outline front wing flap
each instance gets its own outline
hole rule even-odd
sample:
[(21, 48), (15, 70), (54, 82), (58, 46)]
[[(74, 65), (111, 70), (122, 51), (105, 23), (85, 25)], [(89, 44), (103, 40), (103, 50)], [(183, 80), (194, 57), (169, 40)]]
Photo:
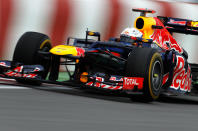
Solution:
[(10, 61), (0, 61), (0, 75), (1, 77), (18, 78), (24, 78), (37, 79), (41, 79), (40, 76), (44, 70), (43, 66), (39, 65), (24, 65), (21, 63), (17, 63)]
[(85, 84), (86, 86), (98, 88), (102, 89), (117, 90), (133, 91), (136, 92), (141, 91), (143, 90), (143, 86), (144, 78), (138, 77), (132, 77), (116, 76), (110, 76), (110, 78), (108, 80), (103, 77), (99, 76), (90, 76), (89, 79), (90, 80), (86, 83)]

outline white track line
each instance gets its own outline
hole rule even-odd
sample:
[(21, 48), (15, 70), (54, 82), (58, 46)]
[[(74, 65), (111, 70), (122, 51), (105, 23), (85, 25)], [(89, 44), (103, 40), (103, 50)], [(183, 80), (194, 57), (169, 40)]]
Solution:
[(15, 81), (15, 79), (2, 78), (1, 76), (0, 81)]
[(6, 85), (0, 85), (0, 89), (32, 89), (30, 88), (18, 86), (14, 86)]
[[(29, 88), (17, 85), (17, 83), (14, 79), (0, 78), (0, 89), (32, 89), (30, 88)], [(11, 85), (5, 85), (8, 84), (13, 84), (13, 86)]]
[[(32, 88), (30, 87), (25, 87), (22, 85), (16, 82), (14, 79), (0, 78), (0, 89), (31, 89), (34, 88), (34, 85)], [(41, 86), (36, 86), (35, 89), (51, 90), (73, 90), (73, 88), (70, 88), (66, 86), (58, 85), (48, 84), (44, 84)]]

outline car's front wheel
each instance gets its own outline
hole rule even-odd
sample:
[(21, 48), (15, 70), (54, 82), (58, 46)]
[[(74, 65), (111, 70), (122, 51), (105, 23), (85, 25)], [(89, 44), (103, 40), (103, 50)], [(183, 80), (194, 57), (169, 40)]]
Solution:
[(148, 48), (135, 48), (130, 54), (127, 61), (126, 72), (126, 76), (133, 77), (140, 77), (144, 78), (143, 85), (142, 95), (132, 95), (131, 98), (132, 100), (139, 101), (148, 102), (154, 100), (155, 100), (159, 97), (161, 89), (163, 77), (163, 64), (162, 59), (160, 54), (156, 49)]
[[(44, 67), (44, 71), (41, 76), (44, 80), (45, 79), (48, 73), (50, 65), (50, 59), (46, 59), (40, 55), (38, 51), (43, 51), (48, 53), (51, 48), (51, 42), (48, 36), (44, 34), (36, 32), (26, 32), (21, 36), (16, 45), (13, 57), (13, 61), (22, 63), (26, 65), (33, 65), (38, 64), (43, 66)], [(29, 80), (16, 79), (19, 83), (32, 84), (36, 84), (38, 85), (42, 83), (38, 82), (37, 82)]]

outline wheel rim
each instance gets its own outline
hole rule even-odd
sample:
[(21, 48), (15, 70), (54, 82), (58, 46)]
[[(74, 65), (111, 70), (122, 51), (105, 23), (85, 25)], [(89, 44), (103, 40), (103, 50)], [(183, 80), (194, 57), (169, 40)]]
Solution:
[(159, 61), (155, 61), (155, 64), (154, 62), (152, 72), (151, 76), (152, 74), (151, 79), (152, 83), (154, 92), (158, 92), (160, 88), (161, 84), (161, 79), (162, 75), (161, 64)]

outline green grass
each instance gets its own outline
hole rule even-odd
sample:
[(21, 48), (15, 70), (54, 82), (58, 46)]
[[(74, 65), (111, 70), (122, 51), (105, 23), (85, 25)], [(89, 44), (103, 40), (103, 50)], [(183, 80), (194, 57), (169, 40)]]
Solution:
[[(60, 81), (65, 81), (69, 80), (69, 76), (68, 72), (59, 72), (59, 76), (57, 81), (62, 82)], [(47, 81), (49, 77), (49, 73), (47, 79)], [(73, 73), (72, 71), (71, 73)]]

